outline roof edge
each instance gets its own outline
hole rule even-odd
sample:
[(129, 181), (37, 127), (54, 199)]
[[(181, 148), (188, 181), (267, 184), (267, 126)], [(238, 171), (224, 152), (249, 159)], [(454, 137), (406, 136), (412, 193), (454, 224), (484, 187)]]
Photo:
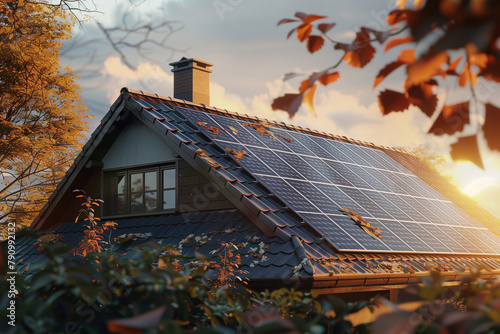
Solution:
[(144, 92), (141, 90), (135, 90), (125, 87), (121, 90), (133, 94), (162, 99), (162, 100), (177, 104), (179, 106), (183, 106), (191, 108), (195, 107), (199, 111), (207, 111), (211, 113), (252, 122), (264, 122), (279, 128), (305, 133), (321, 137), (332, 139), (362, 146), (370, 147), (383, 150), (387, 150), (412, 155), (407, 152), (399, 148), (385, 146), (372, 143), (373, 142), (362, 141), (347, 137), (319, 131), (294, 125), (289, 123), (279, 122), (246, 114), (240, 114), (240, 113), (228, 110), (184, 100), (176, 98), (162, 96), (155, 94)]

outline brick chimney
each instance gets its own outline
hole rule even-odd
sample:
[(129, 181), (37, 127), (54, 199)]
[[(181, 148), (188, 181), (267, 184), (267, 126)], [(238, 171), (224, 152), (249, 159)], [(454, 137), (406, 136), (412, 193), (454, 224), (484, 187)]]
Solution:
[(210, 105), (210, 87), (209, 76), (212, 71), (208, 68), (214, 65), (207, 62), (192, 58), (187, 58), (183, 57), (181, 60), (168, 64), (173, 66), (172, 71), (174, 74), (174, 98), (182, 99), (193, 102), (208, 105)]

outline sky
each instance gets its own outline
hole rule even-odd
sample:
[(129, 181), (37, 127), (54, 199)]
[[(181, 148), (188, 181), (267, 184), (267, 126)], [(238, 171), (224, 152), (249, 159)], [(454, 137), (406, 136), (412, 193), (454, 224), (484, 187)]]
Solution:
[[(500, 153), (491, 152), (481, 143), (484, 171), (469, 162), (452, 162), (449, 156), (450, 144), (456, 141), (456, 136), (437, 137), (426, 133), (434, 121), (415, 109), (382, 117), (377, 100), (379, 89), (373, 89), (373, 80), (384, 65), (395, 58), (395, 54), (378, 49), (374, 60), (363, 69), (356, 69), (341, 65), (339, 69), (341, 77), (336, 83), (316, 89), (315, 113), (303, 106), (292, 120), (283, 112), (270, 109), (273, 99), (286, 93), (296, 92), (303, 77), (283, 82), (284, 73), (309, 73), (323, 69), (338, 61), (342, 54), (328, 45), (312, 55), (293, 35), (288, 41), (286, 37), (293, 24), (277, 26), (279, 20), (293, 17), (296, 12), (329, 16), (328, 22), (338, 23), (329, 33), (334, 39), (348, 42), (353, 40), (356, 30), (363, 26), (381, 30), (385, 28), (384, 18), (394, 7), (394, 0), (373, 1), (361, 0), (272, 0), (115, 0), (97, 2), (96, 10), (103, 12), (80, 17), (81, 21), (75, 28), (73, 40), (64, 44), (61, 56), (64, 65), (69, 66), (78, 74), (82, 99), (94, 117), (90, 122), (90, 131), (94, 130), (123, 86), (164, 96), (173, 96), (173, 77), (168, 64), (183, 57), (200, 59), (213, 64), (211, 78), (211, 105), (244, 114), (249, 114), (391, 147), (429, 146), (431, 152), (444, 155), (447, 160), (442, 171), (452, 176), (456, 185), (494, 215), (500, 218), (500, 207), (497, 200), (500, 196)], [(157, 42), (165, 40), (164, 48), (152, 43), (144, 44), (139, 52), (134, 48), (120, 48), (124, 57), (110, 46), (99, 26), (110, 28), (120, 25), (158, 25), (164, 22), (170, 22), (150, 38)], [(470, 92), (460, 90), (453, 84), (438, 91), (439, 100), (438, 109), (447, 100), (468, 98)], [(500, 94), (496, 94), (499, 87), (480, 82), (478, 92), (481, 99), (500, 105)], [(380, 85), (382, 89), (389, 88), (402, 91), (403, 73), (397, 71)], [(138, 41), (140, 37), (129, 36), (128, 42)], [(470, 125), (464, 133), (475, 131)], [(483, 121), (480, 110), (476, 120)]]

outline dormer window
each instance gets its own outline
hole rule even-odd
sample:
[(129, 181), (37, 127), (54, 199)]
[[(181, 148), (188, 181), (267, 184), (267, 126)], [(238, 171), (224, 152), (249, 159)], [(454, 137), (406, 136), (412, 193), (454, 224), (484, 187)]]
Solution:
[(105, 211), (108, 216), (159, 212), (168, 211), (174, 211), (176, 207), (176, 192), (177, 176), (175, 164), (137, 168), (125, 170), (120, 170), (106, 171), (104, 176), (106, 187), (105, 189), (106, 207)]

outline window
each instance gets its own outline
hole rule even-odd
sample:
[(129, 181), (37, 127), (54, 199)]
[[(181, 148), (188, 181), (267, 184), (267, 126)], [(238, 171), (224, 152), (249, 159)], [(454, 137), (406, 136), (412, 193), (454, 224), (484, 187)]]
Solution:
[(106, 200), (106, 211), (108, 215), (134, 214), (139, 213), (155, 212), (169, 210), (175, 210), (176, 206), (176, 178), (177, 180), (175, 165), (171, 165), (106, 172), (104, 176), (106, 187), (106, 192), (105, 196)]

